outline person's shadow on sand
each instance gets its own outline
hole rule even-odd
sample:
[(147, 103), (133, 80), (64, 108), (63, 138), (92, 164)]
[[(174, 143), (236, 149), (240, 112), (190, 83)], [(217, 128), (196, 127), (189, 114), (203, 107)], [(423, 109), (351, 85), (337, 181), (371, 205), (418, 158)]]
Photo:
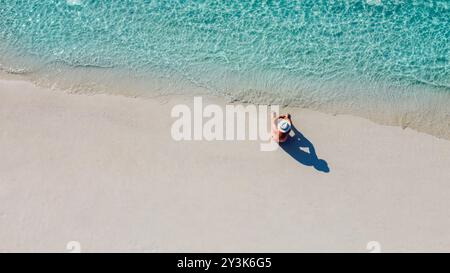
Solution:
[[(328, 173), (330, 170), (326, 161), (322, 159), (319, 159), (315, 151), (313, 144), (302, 134), (292, 125), (292, 131), (293, 135), (289, 135), (289, 136), (286, 142), (280, 144), (281, 148), (297, 161), (302, 164), (308, 166), (313, 166), (316, 170)], [(310, 152), (307, 152), (303, 149), (306, 149)]]

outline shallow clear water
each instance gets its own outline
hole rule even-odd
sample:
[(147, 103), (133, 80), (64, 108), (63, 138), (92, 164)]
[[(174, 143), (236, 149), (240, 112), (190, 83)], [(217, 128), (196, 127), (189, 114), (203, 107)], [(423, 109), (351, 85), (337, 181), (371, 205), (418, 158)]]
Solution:
[(296, 105), (332, 112), (357, 114), (387, 123), (408, 126), (450, 139), (450, 1), (392, 1), (378, 0), (356, 1), (324, 1), (316, 0), (294, 1), (227, 1), (65, 0), (0, 0), (0, 67), (4, 72), (20, 74), (41, 83), (61, 85), (68, 88), (146, 96), (164, 93), (208, 92), (246, 101), (261, 103), (278, 103)]

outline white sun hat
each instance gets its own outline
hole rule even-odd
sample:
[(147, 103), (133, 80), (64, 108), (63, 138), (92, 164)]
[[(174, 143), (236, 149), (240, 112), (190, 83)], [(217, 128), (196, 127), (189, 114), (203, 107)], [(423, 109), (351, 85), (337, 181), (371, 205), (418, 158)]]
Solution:
[(291, 129), (291, 125), (289, 121), (285, 119), (283, 119), (278, 122), (278, 130), (283, 133), (287, 133)]

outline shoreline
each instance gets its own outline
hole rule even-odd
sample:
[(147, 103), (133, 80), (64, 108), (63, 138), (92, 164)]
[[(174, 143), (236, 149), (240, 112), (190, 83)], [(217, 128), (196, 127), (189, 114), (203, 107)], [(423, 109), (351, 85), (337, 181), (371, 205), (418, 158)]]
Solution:
[[(171, 139), (170, 126), (174, 120), (170, 116), (171, 107), (176, 104), (192, 104), (191, 96), (163, 96), (151, 99), (130, 98), (125, 96), (70, 94), (36, 86), (26, 81), (0, 80), (0, 148), (3, 152), (0, 174), (0, 251), (64, 251), (68, 241), (79, 241), (84, 251), (238, 251), (346, 251), (367, 252), (366, 243), (377, 240), (384, 251), (447, 251), (450, 247), (448, 208), (450, 189), (450, 141), (410, 129), (378, 124), (366, 119), (349, 115), (332, 115), (290, 106), (282, 110), (292, 114), (296, 126), (311, 143), (318, 157), (328, 163), (331, 172), (323, 173), (304, 162), (298, 161), (282, 149), (272, 152), (259, 152), (259, 141), (200, 141), (176, 142)], [(205, 95), (205, 101), (225, 106), (225, 99)]]
[[(410, 90), (412, 94), (406, 94), (404, 90), (388, 91), (387, 86), (379, 86), (383, 91), (375, 96), (357, 95), (369, 91), (361, 89), (352, 96), (348, 94), (342, 94), (342, 97), (325, 102), (309, 96), (306, 92), (303, 96), (307, 97), (304, 101), (294, 94), (284, 97), (271, 92), (254, 89), (244, 89), (238, 92), (212, 91), (206, 86), (198, 86), (182, 78), (170, 79), (164, 79), (154, 75), (154, 79), (135, 77), (131, 76), (130, 71), (106, 71), (86, 67), (68, 69), (67, 67), (60, 70), (56, 75), (50, 76), (51, 70), (41, 74), (33, 72), (23, 74), (0, 71), (0, 80), (8, 80), (28, 82), (40, 88), (58, 90), (71, 94), (92, 95), (100, 94), (142, 99), (152, 99), (160, 97), (186, 97), (201, 96), (213, 98), (224, 103), (234, 104), (277, 105), (294, 109), (304, 109), (336, 116), (338, 115), (351, 116), (366, 119), (378, 124), (410, 129), (450, 141), (450, 125), (447, 121), (450, 115), (447, 105), (450, 101), (450, 93), (435, 91), (426, 91), (416, 87)], [(385, 99), (391, 97), (394, 101)]]

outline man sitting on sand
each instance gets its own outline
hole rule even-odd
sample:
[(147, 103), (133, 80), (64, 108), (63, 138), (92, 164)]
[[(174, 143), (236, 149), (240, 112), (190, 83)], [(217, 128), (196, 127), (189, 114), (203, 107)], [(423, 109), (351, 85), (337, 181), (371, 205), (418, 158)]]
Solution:
[(272, 124), (272, 136), (275, 142), (282, 143), (287, 140), (292, 127), (291, 115), (289, 114), (285, 115), (281, 115), (277, 117), (276, 117), (274, 112), (274, 116)]

